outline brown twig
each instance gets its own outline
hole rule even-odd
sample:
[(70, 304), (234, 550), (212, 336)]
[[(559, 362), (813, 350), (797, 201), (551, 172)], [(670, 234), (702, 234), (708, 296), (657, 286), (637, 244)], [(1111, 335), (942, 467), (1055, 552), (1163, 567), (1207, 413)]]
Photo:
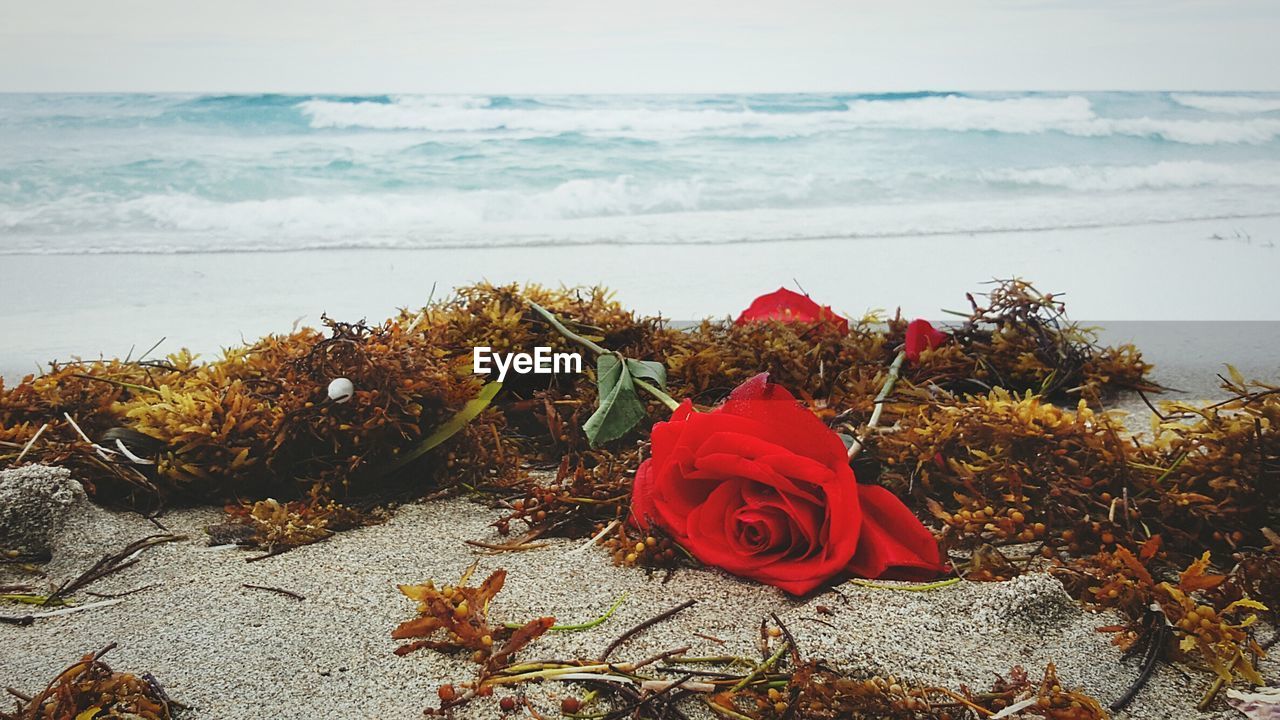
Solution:
[(697, 600), (691, 599), (681, 604), (640, 623), (623, 633), (606, 647), (599, 659), (603, 662), (619, 646), (637, 634), (656, 624), (661, 622), (696, 604)]
[(244, 583), (242, 587), (249, 589), (271, 592), (300, 601), (305, 601), (306, 598), (301, 594), (288, 590), (280, 588)]
[(109, 575), (131, 566), (138, 561), (137, 554), (150, 547), (164, 543), (186, 540), (187, 536), (175, 535), (153, 535), (131, 543), (119, 552), (105, 556), (78, 577), (66, 582), (48, 596), (42, 604), (47, 605), (52, 602), (83, 588)]
[(288, 546), (273, 546), (263, 554), (248, 558), (246, 558), (246, 562), (256, 562), (260, 561), (283, 554), (292, 548)]
[(481, 541), (473, 540), (464, 540), (465, 544), (492, 551), (496, 554), (508, 552), (515, 552), (531, 550), (547, 546), (547, 542), (537, 543), (533, 543), (526, 541), (519, 541), (515, 543), (505, 544), (493, 544)]
[(160, 583), (154, 583), (120, 593), (99, 593), (85, 590), (85, 594), (98, 598), (109, 599), (115, 599), (125, 597), (158, 587)]
[[(635, 717), (648, 717), (642, 712), (648, 706), (658, 706), (666, 700), (665, 696), (683, 685), (695, 677), (694, 673), (688, 672), (682, 677), (668, 685), (661, 690), (649, 695), (641, 694), (629, 704), (611, 712), (603, 717), (602, 720), (619, 720), (629, 714)], [(670, 711), (675, 711), (670, 705), (674, 700), (667, 701), (663, 707), (654, 707), (657, 712), (653, 717), (667, 717)]]
[(29, 702), (33, 697), (21, 692), (11, 687), (5, 687), (6, 692), (24, 702)]
[(690, 646), (686, 645), (684, 646), (668, 650), (635, 663), (629, 664), (629, 671), (633, 672), (638, 669), (646, 666), (666, 659), (670, 657), (682, 655), (689, 651)]
[(796, 642), (794, 637), (787, 626), (781, 620), (776, 613), (771, 612), (770, 615), (774, 622), (790, 645), (793, 663), (798, 666), (803, 662), (802, 655)]

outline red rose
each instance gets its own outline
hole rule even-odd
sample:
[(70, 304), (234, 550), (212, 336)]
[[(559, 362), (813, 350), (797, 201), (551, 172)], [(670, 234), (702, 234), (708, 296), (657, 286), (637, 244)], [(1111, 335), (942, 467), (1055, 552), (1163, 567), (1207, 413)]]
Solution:
[(927, 320), (917, 319), (909, 323), (906, 331), (905, 346), (905, 353), (908, 360), (913, 363), (917, 363), (923, 350), (936, 348), (946, 342), (948, 335), (935, 329)]
[(857, 484), (841, 439), (781, 387), (769, 384), (764, 373), (739, 386), (724, 405), (709, 413), (696, 413), (687, 399), (674, 413), (670, 421), (657, 423), (652, 430), (652, 457), (642, 464), (635, 478), (631, 521), (642, 529), (657, 524), (702, 562), (773, 585), (795, 595), (804, 594), (835, 577), (850, 574), (868, 577), (933, 575), (942, 569), (935, 538), (893, 494), (881, 487)]
[(844, 333), (848, 333), (848, 321), (836, 313), (828, 306), (820, 306), (809, 297), (780, 287), (776, 292), (757, 297), (746, 310), (742, 312), (734, 323), (739, 325), (754, 322), (773, 320), (814, 324), (821, 324)]

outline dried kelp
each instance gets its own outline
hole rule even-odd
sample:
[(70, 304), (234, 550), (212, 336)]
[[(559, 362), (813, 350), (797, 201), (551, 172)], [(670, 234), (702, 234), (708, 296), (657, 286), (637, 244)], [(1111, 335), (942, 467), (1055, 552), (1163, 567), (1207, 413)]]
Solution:
[[(720, 717), (754, 720), (828, 720), (896, 718), (916, 720), (976, 720), (1001, 713), (1065, 720), (1100, 720), (1108, 716), (1100, 704), (1087, 694), (1064, 687), (1051, 663), (1037, 682), (1018, 666), (985, 692), (929, 686), (890, 676), (844, 673), (819, 660), (805, 660), (792, 635), (776, 616), (761, 625), (761, 657), (689, 657), (687, 647), (674, 648), (634, 662), (610, 659), (610, 652), (633, 634), (689, 606), (685, 602), (623, 633), (596, 659), (531, 661), (492, 670), (476, 683), (466, 683), (462, 694), (452, 685), (441, 686), (441, 707), (427, 714), (442, 713), (478, 695), (531, 682), (568, 681), (591, 688), (587, 693), (565, 695), (560, 712), (574, 717), (667, 719), (683, 718), (698, 704)], [(507, 713), (517, 706), (504, 697), (499, 704)]]
[[(45, 428), (24, 459), (68, 465), (101, 497), (176, 495), (208, 499), (300, 497), (317, 487), (330, 499), (375, 493), (391, 469), (402, 470), (395, 460), (477, 395), (484, 380), (469, 373), (473, 347), (487, 346), (498, 352), (543, 346), (569, 351), (570, 342), (531, 307), (534, 302), (562, 320), (573, 332), (612, 351), (665, 365), (671, 394), (712, 405), (745, 378), (766, 370), (825, 417), (855, 420), (867, 417), (905, 324), (867, 315), (843, 334), (831, 324), (705, 322), (689, 330), (673, 330), (661, 317), (636, 317), (599, 288), (562, 290), (480, 284), (458, 289), (454, 295), (376, 325), (325, 320), (325, 333), (304, 329), (230, 349), (213, 362), (201, 362), (184, 351), (158, 361), (100, 361), (53, 366), (49, 372), (0, 391), (0, 442), (19, 449)], [(1062, 319), (1057, 301), (1013, 280), (1000, 286), (956, 335), (957, 342), (935, 351), (931, 363), (908, 372), (908, 379), (955, 385), (970, 380), (1041, 389), (1079, 378), (1090, 387), (1126, 387), (1140, 382), (1150, 368), (1129, 350), (1104, 351), (1089, 343), (1087, 333)], [(620, 478), (631, 465), (612, 445), (603, 455), (591, 451), (580, 428), (596, 404), (591, 371), (583, 375), (512, 375), (495, 403), (447, 443), (412, 466), (415, 482), (487, 487), (519, 484), (521, 466), (570, 459), (575, 469), (617, 468)], [(332, 401), (325, 390), (334, 378), (347, 378), (355, 389), (349, 401)], [(659, 402), (649, 400), (649, 422), (665, 413)], [(0, 455), (0, 465), (17, 459), (17, 451)], [(631, 436), (644, 437), (646, 421)]]
[[(1152, 368), (1134, 346), (1100, 347), (1096, 332), (1068, 319), (1061, 297), (1039, 291), (1022, 279), (998, 281), (981, 303), (973, 294), (967, 296), (972, 310), (962, 325), (951, 333), (954, 342), (934, 350), (929, 367), (933, 383), (950, 389), (971, 392), (998, 387), (1014, 392), (1030, 391), (1055, 399), (1073, 394), (1095, 395), (1099, 392), (1126, 389), (1157, 389), (1146, 377)], [(894, 324), (905, 332), (904, 321)]]
[(276, 555), (292, 548), (321, 541), (340, 531), (364, 524), (366, 518), (360, 512), (332, 501), (314, 497), (309, 499), (283, 503), (271, 498), (251, 503), (227, 506), (227, 521), (207, 529), (214, 541), (227, 540), (229, 544), (250, 545), (266, 550), (266, 555), (255, 559)]
[(35, 696), (23, 698), (13, 713), (0, 712), (0, 720), (170, 720), (174, 709), (182, 707), (168, 697), (158, 681), (149, 674), (137, 675), (113, 671), (101, 658), (116, 646), (112, 644), (95, 653), (88, 654), (62, 672)]
[[(506, 575), (505, 569), (496, 571), (477, 587), (467, 585), (475, 566), (464, 573), (458, 584), (437, 588), (431, 581), (421, 585), (403, 585), (399, 588), (405, 596), (417, 602), (419, 617), (402, 623), (391, 633), (394, 639), (418, 639), (396, 648), (396, 654), (403, 655), (422, 648), (450, 651), (468, 650), (472, 652), (472, 659), (484, 666), (486, 673), (505, 667), (515, 653), (549, 629), (555, 618), (539, 618), (514, 629), (490, 622), (488, 614), (490, 600), (502, 589)], [(440, 639), (431, 639), (439, 633)]]
[(789, 717), (808, 720), (846, 719), (853, 720), (880, 718), (919, 720), (975, 720), (1015, 708), (1018, 717), (1038, 717), (1056, 720), (1099, 720), (1109, 717), (1097, 700), (1082, 692), (1065, 689), (1052, 663), (1048, 665), (1039, 681), (1033, 681), (1021, 667), (1015, 667), (1007, 678), (998, 678), (990, 690), (976, 693), (964, 687), (958, 690), (914, 684), (900, 678), (875, 676), (860, 678), (839, 674), (818, 663), (807, 663), (790, 676), (785, 687), (754, 693), (755, 714), (748, 716), (762, 718)]
[(478, 586), (467, 585), (475, 569), (474, 564), (465, 571), (457, 584), (437, 588), (431, 580), (424, 584), (398, 586), (405, 596), (417, 602), (418, 617), (401, 623), (392, 633), (393, 639), (413, 641), (395, 648), (396, 655), (405, 655), (420, 649), (427, 648), (448, 652), (469, 651), (472, 660), (480, 666), (478, 679), (463, 683), (464, 690), (460, 693), (452, 684), (440, 687), (441, 711), (465, 703), (479, 692), (489, 695), (492, 691), (483, 685), (493, 675), (509, 666), (514, 655), (553, 626), (554, 618), (544, 617), (513, 626), (490, 622), (489, 605), (494, 596), (502, 589), (506, 575), (506, 570), (495, 571)]
[(1238, 677), (1255, 684), (1265, 683), (1254, 666), (1254, 659), (1266, 654), (1247, 629), (1257, 620), (1256, 612), (1269, 609), (1257, 599), (1208, 593), (1228, 582), (1229, 576), (1211, 572), (1208, 552), (1181, 571), (1175, 580), (1159, 580), (1149, 568), (1160, 553), (1161, 539), (1157, 536), (1143, 545), (1137, 555), (1122, 547), (1054, 569), (1070, 592), (1091, 604), (1118, 610), (1131, 620), (1129, 624), (1113, 628), (1116, 644), (1125, 649), (1150, 639), (1139, 632), (1142, 617), (1153, 611), (1163, 622), (1154, 626), (1169, 643), (1167, 650), (1171, 656), (1198, 663), (1218, 676), (1212, 692), (1222, 683), (1230, 683)]

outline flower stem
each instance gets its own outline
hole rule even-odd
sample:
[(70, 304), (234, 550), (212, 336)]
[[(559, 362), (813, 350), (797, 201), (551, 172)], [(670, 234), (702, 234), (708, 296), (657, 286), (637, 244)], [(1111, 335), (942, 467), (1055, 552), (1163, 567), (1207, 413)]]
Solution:
[(636, 386), (646, 391), (665, 405), (670, 410), (674, 411), (679, 407), (679, 403), (663, 391), (647, 382), (638, 378), (633, 377), (632, 380)]
[(874, 401), (874, 408), (870, 419), (863, 433), (863, 437), (854, 440), (848, 451), (848, 458), (851, 462), (862, 450), (864, 446), (864, 441), (868, 434), (879, 425), (885, 401), (892, 392), (900, 375), (901, 369), (906, 357), (905, 351), (900, 351), (888, 368), (888, 377)]
[[(612, 352), (592, 341), (573, 332), (558, 318), (552, 313), (531, 300), (528, 304), (561, 334), (566, 338), (581, 345), (599, 355), (608, 354)], [(634, 385), (646, 391), (673, 411), (679, 407), (679, 403), (660, 389), (639, 378), (631, 378)], [(626, 360), (619, 355), (619, 361), (625, 364)]]
[(548, 679), (563, 675), (578, 673), (591, 673), (611, 670), (611, 666), (606, 663), (587, 665), (572, 665), (512, 675), (491, 677), (482, 684), (489, 685), (509, 684), (538, 679)]
[(598, 355), (605, 354), (610, 352), (601, 346), (571, 331), (552, 313), (531, 300), (528, 304), (561, 334), (568, 339), (581, 345), (593, 351)]

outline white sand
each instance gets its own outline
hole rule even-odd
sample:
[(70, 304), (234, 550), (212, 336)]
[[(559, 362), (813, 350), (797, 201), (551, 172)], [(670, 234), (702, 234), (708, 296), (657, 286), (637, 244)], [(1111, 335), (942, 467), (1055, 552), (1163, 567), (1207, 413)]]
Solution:
[[(109, 593), (160, 583), (118, 605), (39, 621), (31, 627), (0, 626), (0, 684), (33, 691), (81, 654), (117, 641), (121, 645), (108, 659), (118, 669), (154, 672), (173, 697), (193, 706), (189, 718), (412, 718), (435, 702), (437, 685), (474, 677), (468, 662), (427, 650), (397, 658), (389, 632), (413, 613), (413, 604), (398, 593), (396, 583), (452, 580), (479, 556), (479, 577), (500, 566), (510, 570), (507, 587), (493, 603), (494, 618), (517, 621), (551, 613), (564, 622), (580, 622), (599, 615), (624, 591), (630, 597), (611, 620), (588, 632), (549, 634), (524, 651), (522, 658), (594, 657), (624, 629), (684, 600), (697, 599), (698, 605), (621, 646), (612, 660), (639, 659), (686, 643), (694, 654), (754, 655), (760, 619), (775, 611), (790, 626), (804, 652), (848, 669), (892, 673), (922, 682), (987, 688), (996, 674), (1019, 663), (1033, 672), (1054, 661), (1066, 685), (1084, 688), (1106, 703), (1118, 696), (1138, 671), (1134, 663), (1118, 665), (1119, 653), (1096, 627), (1116, 622), (1115, 616), (1081, 612), (1047, 576), (1028, 576), (1007, 584), (964, 584), (926, 593), (888, 591), (850, 586), (802, 602), (776, 590), (709, 570), (680, 570), (667, 583), (640, 570), (614, 568), (603, 549), (570, 554), (577, 541), (559, 541), (533, 552), (487, 557), (462, 541), (496, 537), (488, 526), (496, 513), (466, 499), (403, 506), (387, 524), (358, 530), (257, 563), (245, 563), (246, 551), (205, 551), (201, 528), (220, 519), (216, 509), (182, 510), (164, 518), (169, 528), (193, 539), (148, 549), (139, 564), (98, 582), (91, 590)], [(91, 556), (156, 531), (136, 516), (95, 511), (99, 537), (75, 534), (69, 556), (48, 565), (49, 583), (77, 575)], [(1128, 715), (1136, 718), (1200, 717), (1190, 708), (1210, 678), (1164, 667), (1140, 695)], [(522, 688), (543, 712), (554, 718), (564, 684)], [(495, 699), (476, 703), (458, 715), (463, 718), (496, 718)], [(305, 602), (241, 587), (245, 583), (279, 587), (305, 595)], [(819, 615), (817, 605), (830, 606), (835, 616)], [(724, 646), (694, 635), (707, 634), (725, 641)], [(1274, 679), (1275, 665), (1263, 668)]]
[(993, 277), (1022, 276), (1047, 291), (1064, 292), (1073, 318), (1092, 320), (1280, 320), (1280, 305), (1274, 302), (1273, 283), (1280, 266), (1280, 218), (1241, 219), (1033, 232), (751, 243), (731, 245), (602, 246), (189, 255), (17, 256), (0, 257), (5, 293), (0, 309), (6, 341), (0, 347), (0, 375), (11, 382), (49, 360), (142, 352), (164, 336), (163, 354), (185, 345), (205, 353), (268, 333), (287, 331), (296, 318), (314, 326), (323, 311), (338, 319), (384, 319), (401, 307), (421, 307), (432, 293), (480, 280), (609, 285), (627, 307), (682, 320), (737, 313), (759, 294), (796, 282), (824, 303), (851, 314), (901, 305), (907, 315), (938, 318), (941, 309), (966, 310), (964, 292), (979, 291)]

